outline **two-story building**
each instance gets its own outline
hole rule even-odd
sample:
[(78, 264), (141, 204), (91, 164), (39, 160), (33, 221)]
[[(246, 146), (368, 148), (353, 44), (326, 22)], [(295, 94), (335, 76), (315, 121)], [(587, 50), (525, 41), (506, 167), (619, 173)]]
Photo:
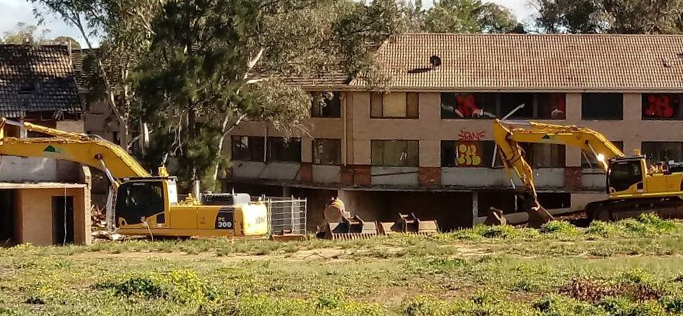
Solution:
[[(683, 89), (683, 35), (504, 35), (406, 34), (384, 43), (376, 54), (377, 62), (392, 79), (384, 91), (368, 91), (360, 80), (334, 76), (314, 81), (295, 82), (312, 93), (331, 91), (336, 97), (323, 105), (315, 104), (311, 107), (312, 138), (298, 134), (287, 143), (278, 131), (262, 122), (243, 122), (231, 135), (231, 181), (237, 191), (309, 197), (309, 224), (311, 228), (322, 221), (323, 202), (336, 195), (343, 199), (348, 209), (368, 220), (390, 220), (399, 212), (414, 212), (419, 216), (437, 220), (444, 229), (469, 226), (482, 220), (491, 205), (512, 213), (516, 204), (508, 178), (495, 154), (491, 117), (505, 117), (522, 103), (526, 105), (512, 114), (510, 119), (581, 125), (598, 130), (629, 154), (638, 148), (655, 160), (683, 160), (683, 113), (680, 108)], [(544, 144), (528, 144), (525, 152), (534, 170), (541, 203), (551, 210), (581, 210), (587, 202), (605, 198), (605, 176), (593, 160), (576, 148)]]

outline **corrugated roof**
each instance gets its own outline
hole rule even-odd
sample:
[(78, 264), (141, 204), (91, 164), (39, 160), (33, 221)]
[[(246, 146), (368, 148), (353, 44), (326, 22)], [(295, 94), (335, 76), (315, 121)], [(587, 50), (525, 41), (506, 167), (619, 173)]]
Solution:
[[(403, 34), (383, 44), (375, 55), (384, 72), (392, 77), (389, 88), (421, 91), (430, 90), (453, 91), (462, 90), (543, 91), (610, 90), (614, 91), (637, 90), (647, 91), (658, 90), (683, 90), (683, 35), (584, 35), (490, 34)], [(430, 65), (430, 56), (438, 56), (442, 64), (436, 68)], [(353, 80), (350, 84), (356, 86), (364, 84), (358, 80)]]
[(11, 117), (20, 117), (32, 112), (59, 112), (72, 114), (83, 113), (67, 45), (0, 45), (0, 115)]

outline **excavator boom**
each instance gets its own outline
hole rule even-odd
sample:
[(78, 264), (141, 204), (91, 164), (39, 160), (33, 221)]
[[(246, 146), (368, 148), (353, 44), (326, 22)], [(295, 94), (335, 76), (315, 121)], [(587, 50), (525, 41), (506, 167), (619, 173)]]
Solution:
[[(1, 118), (0, 124), (0, 155), (7, 155), (25, 157), (39, 157), (66, 160), (80, 163), (103, 171), (110, 174), (117, 182), (124, 178), (135, 178), (152, 177), (145, 169), (121, 147), (101, 138), (89, 136), (84, 134), (66, 132), (28, 123), (18, 123)], [(33, 131), (56, 137), (29, 138), (5, 137), (4, 129), (7, 124), (18, 125), (29, 131)]]
[(542, 209), (537, 200), (532, 167), (523, 159), (523, 151), (519, 143), (558, 144), (580, 148), (583, 152), (592, 155), (601, 165), (606, 174), (606, 189), (609, 196), (607, 200), (588, 203), (585, 208), (588, 219), (614, 219), (625, 214), (637, 214), (647, 211), (670, 214), (683, 215), (683, 200), (679, 197), (683, 195), (683, 173), (667, 171), (662, 172), (648, 165), (648, 161), (636, 150), (636, 156), (628, 157), (602, 134), (588, 128), (571, 125), (558, 125), (533, 122), (505, 122), (496, 119), (493, 126), (494, 138), (503, 162), (510, 176), (510, 169), (514, 170), (519, 177), (537, 209)]

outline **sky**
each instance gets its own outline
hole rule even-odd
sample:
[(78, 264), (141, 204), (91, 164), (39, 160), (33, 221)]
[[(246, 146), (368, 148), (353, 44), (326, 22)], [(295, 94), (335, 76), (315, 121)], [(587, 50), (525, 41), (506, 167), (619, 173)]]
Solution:
[[(33, 4), (25, 0), (0, 0), (0, 35), (12, 30), (16, 29), (16, 24), (22, 22), (31, 25), (37, 25), (38, 21), (33, 14)], [(85, 46), (85, 42), (79, 32), (76, 28), (67, 26), (63, 21), (53, 16), (46, 16), (44, 23), (41, 27), (51, 31), (45, 36), (52, 38), (63, 35), (72, 37)], [(512, 10), (519, 20), (523, 21), (528, 20), (534, 11), (533, 7), (528, 5), (528, 0), (486, 0), (483, 2), (494, 2), (504, 6)], [(432, 0), (422, 0), (425, 7), (431, 5)]]

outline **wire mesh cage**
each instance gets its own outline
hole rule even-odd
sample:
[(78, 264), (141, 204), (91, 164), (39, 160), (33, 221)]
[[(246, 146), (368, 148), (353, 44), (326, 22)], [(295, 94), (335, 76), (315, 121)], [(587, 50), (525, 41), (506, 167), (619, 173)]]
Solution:
[(293, 234), (306, 234), (306, 227), (307, 223), (306, 218), (307, 200), (293, 197), (261, 197), (267, 203), (268, 211), (269, 233), (272, 234), (276, 234), (284, 232), (290, 232)]

